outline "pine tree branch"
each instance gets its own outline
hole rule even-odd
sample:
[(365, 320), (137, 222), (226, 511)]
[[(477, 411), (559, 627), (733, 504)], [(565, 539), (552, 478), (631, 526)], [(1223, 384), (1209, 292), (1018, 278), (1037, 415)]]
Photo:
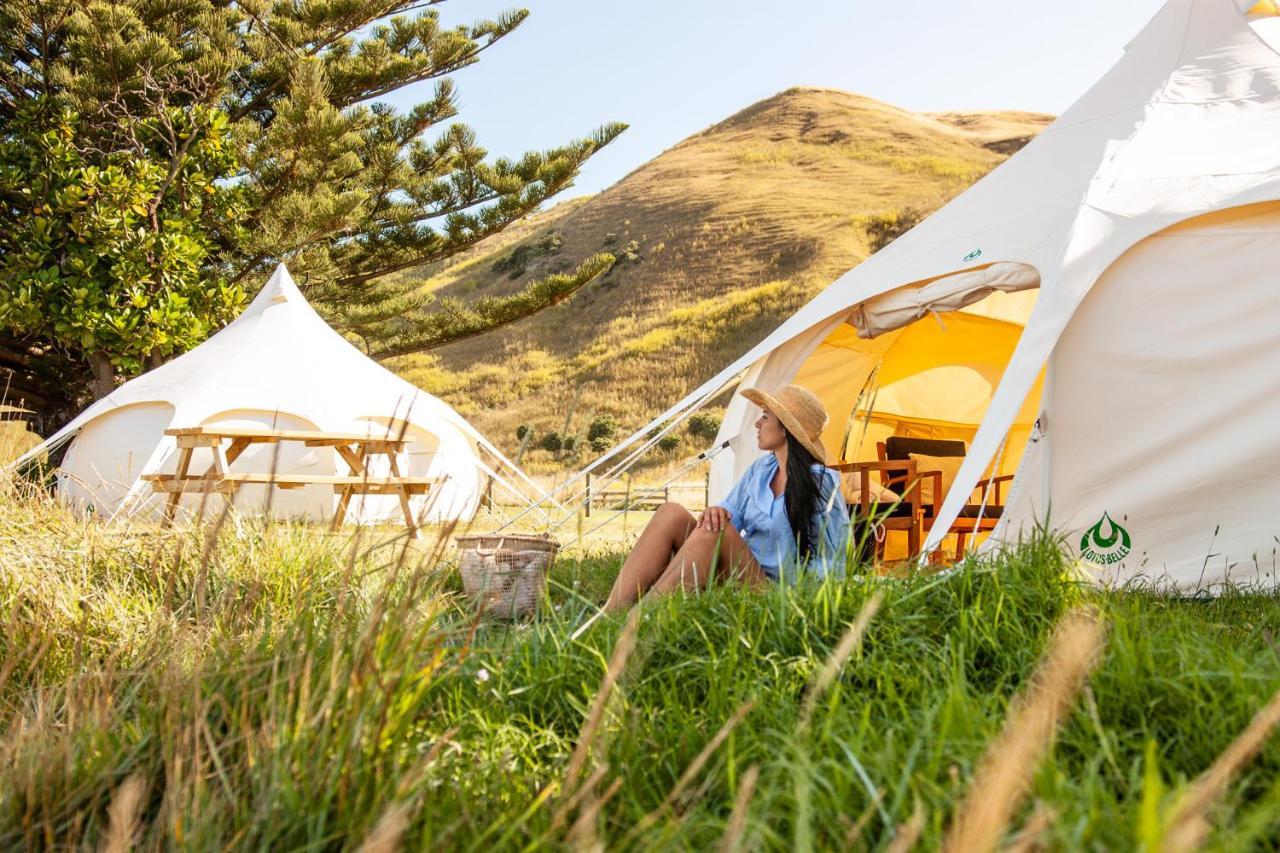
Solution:
[(610, 254), (599, 254), (587, 259), (573, 273), (552, 275), (531, 283), (521, 291), (506, 297), (480, 299), (473, 307), (456, 300), (442, 300), (439, 309), (413, 322), (414, 329), (383, 342), (373, 350), (373, 357), (382, 359), (426, 351), (480, 335), (517, 322), (571, 298), (577, 291), (609, 270), (615, 259)]

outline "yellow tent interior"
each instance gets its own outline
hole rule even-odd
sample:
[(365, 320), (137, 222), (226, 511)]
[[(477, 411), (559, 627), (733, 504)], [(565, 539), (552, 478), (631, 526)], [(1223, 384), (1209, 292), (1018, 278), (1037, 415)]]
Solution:
[[(928, 315), (906, 326), (870, 339), (861, 338), (850, 323), (841, 324), (821, 343), (796, 374), (794, 381), (820, 395), (832, 419), (822, 437), (830, 459), (841, 461), (875, 461), (878, 443), (893, 435), (926, 438), (962, 439), (968, 446), (982, 420), (1034, 306), (1038, 288), (1014, 293), (995, 293), (957, 311)], [(1039, 408), (1042, 376), (1022, 407), (1001, 452), (988, 473), (1012, 474), (1016, 471)], [(906, 557), (906, 533), (892, 532), (886, 545), (885, 559)], [(954, 554), (955, 538), (949, 536), (943, 550)]]

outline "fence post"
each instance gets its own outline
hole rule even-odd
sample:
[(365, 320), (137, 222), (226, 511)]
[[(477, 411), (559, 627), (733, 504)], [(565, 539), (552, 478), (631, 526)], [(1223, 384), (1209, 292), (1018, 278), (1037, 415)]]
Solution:
[(626, 532), (627, 525), (629, 518), (629, 511), (631, 503), (631, 487), (632, 481), (631, 474), (628, 473), (626, 481), (623, 515), (623, 532)]
[(585, 504), (585, 516), (589, 518), (591, 514), (592, 497), (591, 490), (591, 474), (588, 472), (585, 476), (585, 491), (586, 495)]
[(710, 507), (710, 475), (709, 470), (705, 477), (704, 486), (704, 510)]

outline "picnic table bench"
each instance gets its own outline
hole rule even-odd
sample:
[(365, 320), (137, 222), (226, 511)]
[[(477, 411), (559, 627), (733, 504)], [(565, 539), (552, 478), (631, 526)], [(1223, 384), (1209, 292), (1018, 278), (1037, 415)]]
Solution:
[[(222, 494), (230, 504), (241, 484), (266, 485), (283, 489), (295, 489), (313, 485), (332, 486), (339, 499), (330, 526), (335, 530), (343, 523), (351, 497), (355, 495), (397, 495), (410, 537), (416, 537), (416, 527), (410, 505), (410, 496), (429, 493), (432, 478), (400, 475), (397, 454), (403, 451), (409, 440), (404, 436), (372, 434), (368, 432), (336, 432), (229, 427), (168, 428), (164, 434), (174, 437), (179, 451), (176, 473), (143, 475), (155, 492), (169, 495), (165, 512), (166, 523), (172, 522), (184, 493)], [(350, 473), (344, 475), (316, 474), (280, 474), (268, 472), (232, 472), (229, 467), (252, 444), (277, 444), (282, 442), (298, 442), (308, 447), (332, 447), (347, 465)], [(209, 448), (213, 458), (211, 466), (203, 473), (190, 472), (191, 457), (197, 448)], [(368, 473), (368, 460), (379, 455), (387, 456), (390, 475), (372, 475)]]

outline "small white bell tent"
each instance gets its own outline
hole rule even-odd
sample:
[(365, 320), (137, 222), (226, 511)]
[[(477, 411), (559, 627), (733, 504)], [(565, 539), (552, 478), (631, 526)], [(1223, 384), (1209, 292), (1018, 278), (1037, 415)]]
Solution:
[[(1213, 589), (1226, 582), (1274, 586), (1280, 533), (1280, 257), (1280, 19), (1273, 4), (1219, 0), (1170, 0), (1130, 44), (1120, 61), (1074, 105), (1017, 154), (935, 214), (835, 282), (744, 356), (653, 422), (673, 425), (734, 383), (769, 388), (796, 381), (821, 395), (832, 417), (823, 439), (832, 460), (875, 460), (877, 442), (891, 435), (964, 440), (967, 450), (924, 546), (932, 551), (960, 515), (992, 501), (973, 487), (990, 474), (1018, 472), (988, 545), (1014, 539), (1046, 521), (1110, 584), (1145, 577), (1179, 590)], [(713, 463), (712, 499), (721, 496), (757, 455), (752, 428), (756, 409), (738, 395), (728, 406)], [(615, 451), (644, 439), (647, 426)]]
[[(398, 462), (401, 473), (435, 480), (430, 494), (412, 498), (415, 516), (428, 521), (468, 519), (475, 513), (489, 476), (497, 476), (482, 459), (482, 450), (500, 464), (511, 464), (454, 410), (366, 357), (324, 322), (309, 305), (282, 264), (240, 317), (196, 348), (127, 383), (91, 406), (41, 446), (71, 441), (58, 472), (58, 491), (74, 505), (101, 515), (160, 513), (163, 503), (140, 476), (175, 470), (177, 454), (173, 438), (163, 435), (167, 428), (205, 426), (364, 432), (374, 436), (403, 435), (410, 440)], [(332, 474), (346, 472), (332, 448), (286, 443), (252, 445), (232, 464), (233, 471), (291, 474)], [(246, 484), (235, 495), (236, 508), (256, 513), (269, 505), (274, 518), (330, 519), (336, 505), (332, 487), (319, 485), (283, 490)], [(395, 496), (367, 496), (353, 499), (346, 518), (360, 523), (400, 517), (400, 504)], [(213, 462), (209, 450), (194, 453), (189, 470), (202, 472)], [(386, 456), (372, 458), (371, 475), (387, 474)], [(182, 498), (185, 507), (196, 508), (203, 497), (193, 493)]]

